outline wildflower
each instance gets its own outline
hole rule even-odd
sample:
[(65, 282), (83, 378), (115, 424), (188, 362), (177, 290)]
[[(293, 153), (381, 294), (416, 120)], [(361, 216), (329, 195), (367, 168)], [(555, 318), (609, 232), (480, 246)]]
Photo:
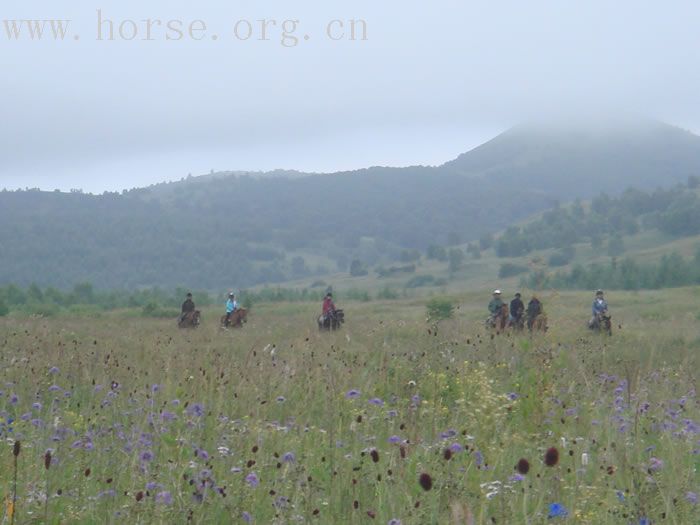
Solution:
[(581, 463), (583, 466), (587, 466), (589, 462), (589, 457), (587, 453), (582, 453), (581, 458)]
[(153, 384), (151, 388), (152, 393), (157, 393), (160, 389), (160, 385), (156, 384)]
[(49, 371), (50, 374), (56, 374), (60, 371), (58, 367), (54, 366), (50, 368)]
[(10, 403), (14, 405), (18, 403), (19, 401), (19, 400), (18, 396), (14, 393), (12, 393), (10, 399)]
[(145, 487), (147, 491), (154, 491), (159, 486), (158, 483), (157, 483), (153, 481), (148, 481), (150, 482), (147, 482)]
[(512, 401), (513, 401), (519, 398), (519, 396), (518, 394), (514, 392), (511, 392), (507, 394), (508, 399)]
[(42, 409), (42, 405), (40, 402), (36, 402), (32, 404), (32, 409), (41, 411), (40, 410)]
[(377, 450), (376, 449), (372, 449), (370, 453), (371, 458), (374, 463), (378, 463), (379, 461), (379, 454)]
[(252, 523), (253, 519), (252, 515), (246, 511), (243, 511), (242, 514), (242, 519), (247, 523)]
[(509, 479), (510, 482), (519, 482), (524, 480), (525, 478), (523, 475), (519, 474), (515, 474), (509, 477)]
[(296, 459), (294, 453), (292, 452), (287, 452), (283, 454), (282, 459), (285, 463), (294, 463)]
[(450, 430), (445, 431), (440, 434), (440, 438), (443, 439), (449, 439), (457, 435), (457, 431), (453, 429), (448, 429)]
[(245, 477), (245, 481), (247, 482), (250, 487), (255, 488), (259, 485), (259, 479), (256, 473), (255, 472), (251, 472)]
[(204, 405), (200, 403), (194, 403), (187, 408), (187, 414), (191, 416), (202, 417), (204, 414)]
[(287, 399), (283, 396), (278, 396), (276, 399), (277, 402), (280, 403), (284, 403), (286, 400)]
[(546, 452), (544, 457), (544, 461), (547, 466), (552, 467), (557, 465), (559, 460), (559, 454), (558, 450), (554, 447), (550, 447)]
[(154, 455), (153, 454), (150, 450), (145, 450), (147, 451), (142, 452), (140, 456), (140, 460), (145, 463), (145, 462), (149, 462), (153, 460)]
[(479, 468), (484, 462), (483, 454), (479, 451), (476, 451), (474, 455), (476, 464)]
[(516, 466), (517, 471), (521, 474), (525, 475), (529, 472), (530, 466), (530, 465), (527, 459), (521, 458), (518, 462)]
[(457, 443), (452, 443), (454, 444), (450, 445), (449, 450), (453, 453), (458, 453), (463, 451), (465, 449), (464, 448), (461, 444)]
[(548, 519), (554, 518), (561, 517), (563, 518), (568, 516), (568, 511), (562, 504), (558, 503), (553, 503), (549, 505)]
[(399, 413), (395, 410), (390, 410), (387, 412), (387, 416), (393, 418), (397, 416), (398, 414)]
[(419, 483), (421, 486), (425, 491), (429, 491), (431, 490), (433, 485), (433, 481), (430, 475), (426, 473), (422, 473), (419, 478)]
[(395, 518), (388, 521), (387, 525), (402, 525), (401, 521), (398, 519)]
[(60, 388), (59, 386), (54, 384), (55, 385), (51, 385), (48, 389), (49, 392), (56, 392), (61, 390), (61, 386)]
[(697, 493), (691, 491), (687, 491), (685, 495), (685, 500), (694, 505), (698, 503), (698, 497)]
[(384, 405), (384, 401), (379, 398), (373, 398), (369, 400), (369, 403), (372, 404), (376, 406), (380, 406), (380, 407)]
[(354, 389), (350, 389), (345, 395), (346, 399), (354, 399), (359, 398), (361, 394), (359, 390)]
[(388, 442), (392, 444), (397, 444), (401, 442), (401, 438), (400, 437), (396, 435), (393, 435), (388, 438)]
[(173, 499), (171, 493), (167, 491), (163, 491), (156, 494), (155, 499), (156, 503), (162, 504), (165, 505), (170, 505), (173, 503)]
[(648, 470), (652, 472), (657, 471), (663, 468), (664, 464), (663, 460), (660, 459), (655, 457), (652, 457), (649, 462), (649, 465)]

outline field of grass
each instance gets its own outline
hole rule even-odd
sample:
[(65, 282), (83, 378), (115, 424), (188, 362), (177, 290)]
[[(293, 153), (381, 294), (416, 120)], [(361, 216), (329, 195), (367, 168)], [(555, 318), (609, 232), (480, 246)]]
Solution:
[(347, 322), (338, 333), (319, 333), (314, 325), (318, 304), (256, 304), (244, 329), (222, 332), (217, 328), (218, 310), (203, 311), (204, 324), (195, 331), (178, 331), (173, 320), (141, 319), (126, 311), (89, 317), (62, 315), (47, 319), (12, 316), (0, 320), (0, 523), (254, 523), (507, 524), (563, 522), (597, 524), (700, 523), (697, 495), (700, 488), (700, 408), (697, 397), (700, 342), (700, 289), (610, 294), (615, 333), (610, 337), (589, 333), (585, 327), (591, 298), (587, 293), (542, 293), (551, 328), (546, 335), (493, 334), (482, 327), (488, 292), (458, 294), (454, 319), (437, 322), (426, 321), (425, 297), (386, 302), (344, 303)]

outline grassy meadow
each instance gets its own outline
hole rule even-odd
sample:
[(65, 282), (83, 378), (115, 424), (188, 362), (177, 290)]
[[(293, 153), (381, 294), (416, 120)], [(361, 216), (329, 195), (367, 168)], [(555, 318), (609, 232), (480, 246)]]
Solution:
[(452, 298), (458, 307), (452, 320), (426, 321), (426, 298), (351, 303), (336, 295), (348, 321), (338, 333), (319, 333), (315, 325), (319, 304), (255, 304), (243, 329), (219, 331), (219, 310), (204, 310), (202, 327), (192, 331), (177, 330), (174, 320), (143, 319), (128, 310), (86, 317), (59, 315), (48, 319), (16, 316), (0, 319), (0, 523), (226, 523), (469, 524), (574, 523), (599, 524), (700, 523), (697, 495), (700, 489), (700, 409), (697, 397), (700, 343), (699, 288), (608, 294), (615, 329), (612, 338), (587, 331), (591, 293), (541, 293), (551, 328), (547, 334), (493, 334), (483, 326), (489, 293), (464, 292)]

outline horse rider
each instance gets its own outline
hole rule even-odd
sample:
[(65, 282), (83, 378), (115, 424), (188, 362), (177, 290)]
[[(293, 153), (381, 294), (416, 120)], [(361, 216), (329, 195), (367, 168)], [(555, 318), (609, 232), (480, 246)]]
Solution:
[(187, 292), (186, 296), (186, 300), (182, 304), (181, 309), (180, 324), (184, 321), (188, 314), (195, 311), (195, 304), (192, 298), (192, 293)]
[(525, 310), (524, 304), (521, 299), (521, 295), (519, 292), (514, 295), (514, 299), (510, 303), (509, 309), (510, 315), (510, 322), (516, 324), (520, 324)]
[(605, 299), (603, 290), (599, 289), (596, 292), (595, 298), (592, 305), (592, 317), (589, 322), (589, 326), (593, 327), (600, 318), (602, 316), (606, 314), (608, 310), (608, 305)]
[(543, 311), (543, 306), (541, 302), (537, 297), (533, 295), (527, 306), (527, 325), (529, 330), (532, 330), (533, 325), (536, 319)]
[(235, 296), (233, 292), (230, 292), (227, 299), (226, 304), (226, 311), (225, 326), (229, 326), (231, 317), (234, 312), (238, 309), (238, 304), (236, 300), (235, 301)]
[(490, 320), (495, 322), (495, 321), (501, 314), (504, 303), (501, 298), (501, 291), (497, 288), (492, 294), (493, 298), (488, 305), (488, 309), (490, 313)]
[(324, 322), (330, 318), (334, 313), (336, 309), (335, 305), (334, 305), (331, 292), (328, 292), (324, 298), (322, 305), (322, 314)]

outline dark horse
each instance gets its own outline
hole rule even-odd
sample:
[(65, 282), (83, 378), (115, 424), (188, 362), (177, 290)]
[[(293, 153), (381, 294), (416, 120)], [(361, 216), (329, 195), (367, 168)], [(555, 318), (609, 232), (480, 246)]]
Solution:
[(195, 328), (200, 325), (201, 321), (201, 315), (199, 310), (194, 310), (196, 311), (187, 312), (182, 315), (178, 320), (178, 328)]
[(342, 309), (338, 309), (329, 312), (326, 316), (322, 315), (317, 319), (319, 330), (335, 331), (335, 330), (339, 329), (344, 322), (344, 313)]
[(611, 317), (607, 311), (598, 313), (588, 325), (591, 330), (598, 331), (601, 333), (607, 333), (608, 337), (612, 335), (612, 328)]
[(221, 327), (226, 329), (229, 325), (238, 328), (238, 327), (242, 327), (243, 323), (247, 323), (247, 310), (244, 308), (239, 308), (233, 312), (227, 323), (226, 315), (221, 316)]

